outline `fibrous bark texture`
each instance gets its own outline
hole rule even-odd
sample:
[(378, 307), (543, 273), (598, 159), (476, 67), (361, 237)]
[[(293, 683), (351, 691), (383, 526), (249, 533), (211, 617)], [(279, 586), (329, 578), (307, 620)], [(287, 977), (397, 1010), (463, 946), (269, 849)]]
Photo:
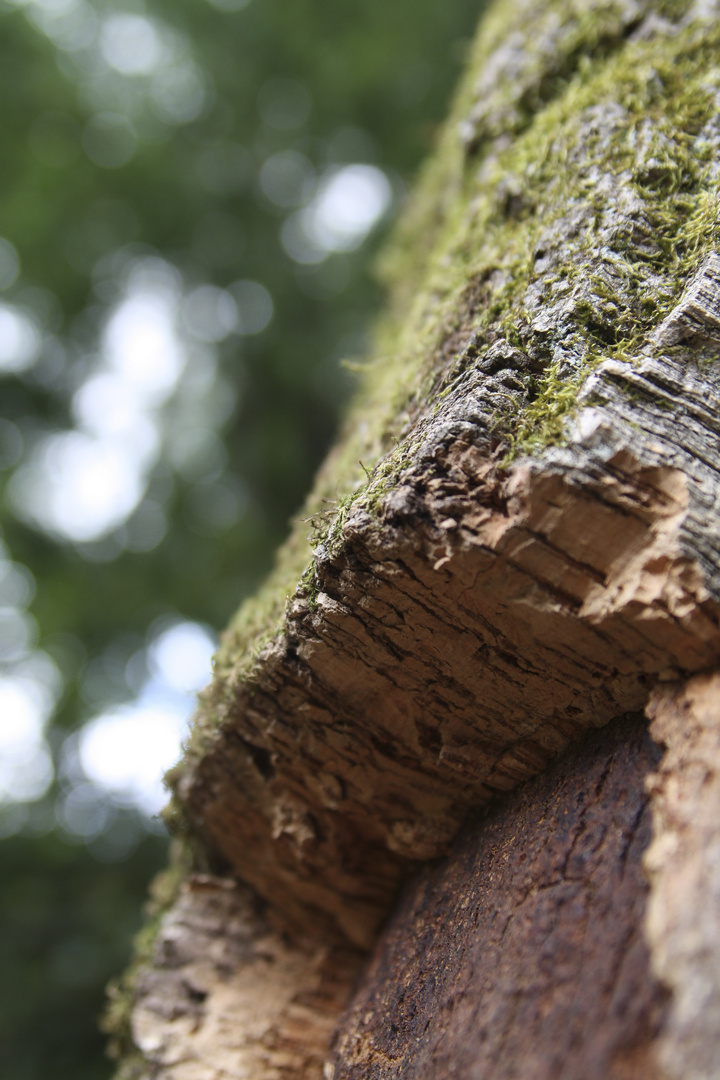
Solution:
[(670, 1076), (689, 1080), (699, 1080), (720, 1075), (720, 674), (698, 676), (685, 685), (657, 691), (651, 703), (652, 735), (668, 748), (660, 769), (650, 785), (654, 808), (654, 840), (645, 860), (653, 888), (647, 923), (647, 935), (652, 949), (655, 972), (672, 991), (672, 1006), (660, 1048), (660, 1060)]
[[(372, 948), (401, 888), (423, 861), (445, 856), (467, 816), (544, 769), (576, 739), (655, 698), (660, 732), (663, 715), (696, 715), (660, 692), (720, 663), (720, 227), (720, 13), (710, 0), (502, 0), (484, 21), (453, 115), (388, 260), (394, 284), (358, 405), (308, 504), (312, 552), (300, 521), (264, 598), (227, 633), (184, 765), (175, 774), (176, 806), (215, 871), (244, 883), (266, 906), (284, 963), (300, 980), (286, 1001), (288, 1017), (314, 963), (311, 946), (344, 950)], [(657, 972), (673, 993), (661, 1042), (665, 1072), (680, 1080), (684, 1048), (699, 1043), (697, 1078), (720, 1076), (720, 1051), (707, 1036), (716, 998), (697, 996), (701, 970), (670, 907), (676, 884), (661, 856), (654, 853), (650, 937)], [(657, 827), (668, 838), (693, 827), (670, 813), (675, 772), (691, 775), (668, 736), (669, 756), (659, 775)], [(175, 1077), (165, 1051), (145, 1049), (153, 1076)], [(236, 1029), (259, 1030), (250, 1003), (233, 1014)], [(697, 830), (690, 845), (700, 866), (713, 844)], [(275, 1078), (279, 1064), (265, 1057), (254, 1076)], [(712, 879), (693, 869), (696, 892), (710, 889)], [(270, 1009), (265, 1030), (281, 1030), (284, 1022)], [(339, 1010), (353, 965), (333, 998)], [(320, 1048), (302, 1069), (319, 1069)], [(207, 1080), (233, 1074), (213, 1065)], [(204, 1019), (187, 1039), (203, 1039)], [(236, 994), (250, 994), (240, 974)]]
[(301, 940), (290, 944), (265, 920), (253, 892), (234, 881), (206, 875), (190, 875), (172, 909), (164, 916), (155, 940), (151, 961), (138, 976), (132, 1025), (133, 1042), (145, 1057), (144, 1075), (179, 1080), (317, 1080), (338, 1012), (345, 1004), (359, 966), (359, 955)]
[(448, 859), (424, 872), (406, 891), (382, 937), (360, 989), (339, 1025), (330, 1075), (335, 1080), (426, 1080), (430, 1077), (506, 1080), (655, 1080), (659, 1075), (651, 1050), (664, 1014), (664, 992), (649, 972), (649, 952), (641, 932), (646, 890), (640, 859), (650, 837), (650, 817), (642, 782), (660, 756), (641, 719), (626, 717), (571, 749), (559, 764), (504, 798), (464, 832)]

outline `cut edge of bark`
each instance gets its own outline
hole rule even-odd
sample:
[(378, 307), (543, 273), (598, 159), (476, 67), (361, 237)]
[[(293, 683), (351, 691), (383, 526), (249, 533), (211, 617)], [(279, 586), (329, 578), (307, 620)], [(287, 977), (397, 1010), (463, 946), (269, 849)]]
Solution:
[[(467, 71), (438, 146), (384, 256), (390, 293), (351, 413), (265, 586), (241, 608), (225, 634), (215, 664), (217, 676), (199, 705), (189, 760), (199, 755), (213, 738), (237, 683), (255, 676), (265, 651), (284, 633), (286, 608), (298, 589), (312, 602), (315, 594), (313, 550), (336, 537), (351, 504), (395, 482), (413, 445), (407, 438), (421, 415), (433, 411), (462, 376), (488, 332), (496, 334), (497, 305), (504, 305), (501, 332), (513, 349), (519, 344), (513, 325), (528, 321), (522, 306), (528, 283), (536, 277), (537, 251), (548, 239), (533, 221), (536, 202), (545, 197), (543, 177), (535, 178), (537, 160), (548, 154), (555, 138), (558, 161), (573, 149), (576, 134), (571, 128), (557, 141), (561, 126), (614, 94), (629, 97), (639, 92), (654, 50), (663, 61), (663, 78), (672, 79), (670, 123), (683, 130), (713, 115), (716, 106), (699, 54), (712, 49), (720, 27), (708, 28), (709, 4), (691, 6), (678, 21), (663, 20), (643, 2), (600, 3), (591, 17), (581, 17), (571, 0), (547, 0), (535, 31), (542, 44), (540, 68), (530, 67), (514, 88), (517, 44), (505, 55), (502, 40), (519, 22), (510, 5), (495, 4), (483, 18)], [(648, 224), (673, 252), (666, 255), (653, 311), (624, 312), (619, 340), (608, 346), (603, 325), (628, 298), (608, 294), (608, 283), (583, 293), (584, 310), (577, 313), (565, 369), (544, 359), (523, 374), (523, 393), (510, 392), (493, 417), (495, 442), (505, 460), (565, 442), (584, 383), (603, 359), (633, 360), (649, 336), (677, 302), (688, 279), (717, 243), (717, 181), (698, 177), (696, 206), (681, 212), (679, 230), (665, 237), (674, 211), (662, 191), (656, 191)], [(596, 270), (590, 249), (555, 259), (546, 277), (590, 278)], [(478, 100), (495, 119), (484, 118), (482, 146), (469, 152), (465, 128)], [(669, 153), (661, 132), (647, 134), (646, 159), (662, 163)], [(583, 197), (570, 167), (554, 199)], [(643, 176), (632, 178), (632, 190), (650, 193)], [(554, 48), (569, 57), (559, 76)], [(577, 65), (585, 39), (585, 60), (581, 79)], [(518, 99), (523, 99), (523, 121), (514, 118)], [(553, 81), (553, 95), (540, 94), (538, 88)], [(670, 158), (666, 167), (675, 173), (683, 162)], [(488, 88), (481, 78), (484, 70), (495, 72)], [(524, 189), (519, 206), (515, 188), (522, 177)], [(469, 246), (477, 251), (470, 265), (464, 252)], [(537, 0), (522, 0), (530, 16)], [(508, 145), (508, 131), (516, 134), (515, 144)], [(679, 5), (666, 4), (673, 15)]]

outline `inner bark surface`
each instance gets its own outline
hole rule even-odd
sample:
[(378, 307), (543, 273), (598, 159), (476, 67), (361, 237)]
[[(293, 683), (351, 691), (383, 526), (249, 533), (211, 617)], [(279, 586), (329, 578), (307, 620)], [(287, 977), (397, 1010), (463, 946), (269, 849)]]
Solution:
[(573, 747), (544, 773), (499, 800), (465, 829), (448, 858), (425, 869), (407, 889), (375, 951), (369, 971), (336, 1032), (332, 1067), (325, 1072), (335, 1080), (472, 1080), (520, 1077), (530, 1080), (643, 1080), (660, 1076), (650, 1051), (665, 1013), (665, 994), (649, 968), (649, 952), (642, 933), (647, 891), (641, 863), (652, 832), (644, 778), (655, 769), (661, 754), (639, 716), (625, 716)]

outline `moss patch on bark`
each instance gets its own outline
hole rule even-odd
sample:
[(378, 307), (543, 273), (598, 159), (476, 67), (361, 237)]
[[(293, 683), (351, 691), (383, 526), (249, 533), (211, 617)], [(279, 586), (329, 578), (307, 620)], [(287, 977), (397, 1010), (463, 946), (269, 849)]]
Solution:
[(446, 400), (461, 391), (463, 379), (499, 345), (518, 354), (487, 433), (490, 449), (507, 463), (563, 441), (580, 387), (601, 359), (631, 359), (679, 298), (687, 277), (718, 242), (720, 27), (677, 3), (528, 0), (513, 5), (495, 4), (483, 21), (451, 115), (379, 268), (389, 295), (356, 396), (335, 449), (330, 454), (265, 587), (240, 610), (222, 639), (212, 684), (201, 698), (187, 757), (196, 760), (232, 705), (237, 684), (250, 680), (264, 654), (283, 633), (285, 608), (298, 595), (312, 606), (317, 591), (312, 550), (341, 543), (342, 521), (354, 503), (373, 513), (417, 450), (422, 418), (443, 408)]

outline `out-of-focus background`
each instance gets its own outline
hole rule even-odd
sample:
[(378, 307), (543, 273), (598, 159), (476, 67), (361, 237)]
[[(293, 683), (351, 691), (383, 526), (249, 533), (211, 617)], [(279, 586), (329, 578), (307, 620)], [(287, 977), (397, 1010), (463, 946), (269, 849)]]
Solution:
[(368, 268), (444, 113), (483, 0), (0, 0), (0, 828), (0, 1076), (5, 1080), (100, 1080), (112, 1074), (97, 1027), (107, 980), (125, 965), (150, 876), (165, 860), (167, 840), (156, 814), (164, 802), (161, 773), (176, 760), (197, 690), (207, 681), (217, 632), (265, 574), (334, 431), (353, 379), (341, 362), (362, 356), (370, 319), (382, 298)]

